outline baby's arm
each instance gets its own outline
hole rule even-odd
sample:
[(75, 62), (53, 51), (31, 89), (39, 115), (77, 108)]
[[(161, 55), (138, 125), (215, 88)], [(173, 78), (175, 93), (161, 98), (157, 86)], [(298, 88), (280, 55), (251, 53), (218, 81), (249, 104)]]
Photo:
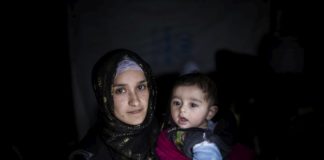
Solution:
[(206, 141), (202, 141), (204, 142), (199, 143), (195, 145), (194, 144), (193, 151), (193, 160), (222, 160), (222, 157), (220, 151), (216, 145), (214, 143)]

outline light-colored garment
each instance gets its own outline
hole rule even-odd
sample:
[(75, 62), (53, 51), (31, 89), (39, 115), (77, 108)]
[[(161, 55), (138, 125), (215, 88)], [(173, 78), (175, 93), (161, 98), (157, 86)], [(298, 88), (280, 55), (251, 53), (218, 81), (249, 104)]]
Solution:
[(213, 143), (206, 141), (202, 141), (204, 142), (199, 143), (195, 145), (194, 144), (193, 151), (193, 160), (222, 160), (222, 157), (220, 151), (217, 146)]

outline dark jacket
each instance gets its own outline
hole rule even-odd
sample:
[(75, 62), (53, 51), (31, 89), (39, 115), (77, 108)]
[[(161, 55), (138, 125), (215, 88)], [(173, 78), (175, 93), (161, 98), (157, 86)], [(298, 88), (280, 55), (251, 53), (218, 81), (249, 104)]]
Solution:
[[(188, 157), (192, 158), (193, 155), (192, 150), (193, 146), (206, 140), (215, 144), (219, 149), (222, 155), (223, 159), (227, 159), (228, 154), (230, 151), (231, 147), (223, 141), (221, 137), (220, 137), (216, 134), (214, 134), (212, 130), (207, 129), (195, 128), (182, 129), (178, 128), (172, 128), (168, 130), (169, 139), (184, 153), (182, 154), (186, 155)], [(182, 135), (181, 134), (185, 135), (183, 140), (179, 140), (179, 135)]]

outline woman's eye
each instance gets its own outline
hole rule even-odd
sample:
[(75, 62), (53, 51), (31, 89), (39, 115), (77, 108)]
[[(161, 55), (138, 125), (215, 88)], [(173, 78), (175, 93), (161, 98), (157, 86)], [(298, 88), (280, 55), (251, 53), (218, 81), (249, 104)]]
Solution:
[(142, 84), (138, 86), (138, 89), (140, 90), (144, 90), (148, 87), (144, 84)]
[(116, 88), (114, 92), (116, 94), (122, 94), (126, 92), (127, 91), (123, 88)]

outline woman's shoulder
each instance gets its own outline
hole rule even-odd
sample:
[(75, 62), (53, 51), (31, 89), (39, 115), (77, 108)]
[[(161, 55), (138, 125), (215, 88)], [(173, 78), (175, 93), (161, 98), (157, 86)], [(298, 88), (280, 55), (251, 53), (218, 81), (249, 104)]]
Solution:
[(95, 137), (92, 139), (88, 139), (85, 143), (83, 140), (82, 144), (80, 144), (79, 148), (75, 149), (69, 156), (69, 160), (113, 160), (111, 151), (104, 143), (99, 137)]
[(91, 160), (94, 155), (94, 154), (84, 149), (76, 149), (78, 150), (74, 150), (69, 156), (69, 160)]

